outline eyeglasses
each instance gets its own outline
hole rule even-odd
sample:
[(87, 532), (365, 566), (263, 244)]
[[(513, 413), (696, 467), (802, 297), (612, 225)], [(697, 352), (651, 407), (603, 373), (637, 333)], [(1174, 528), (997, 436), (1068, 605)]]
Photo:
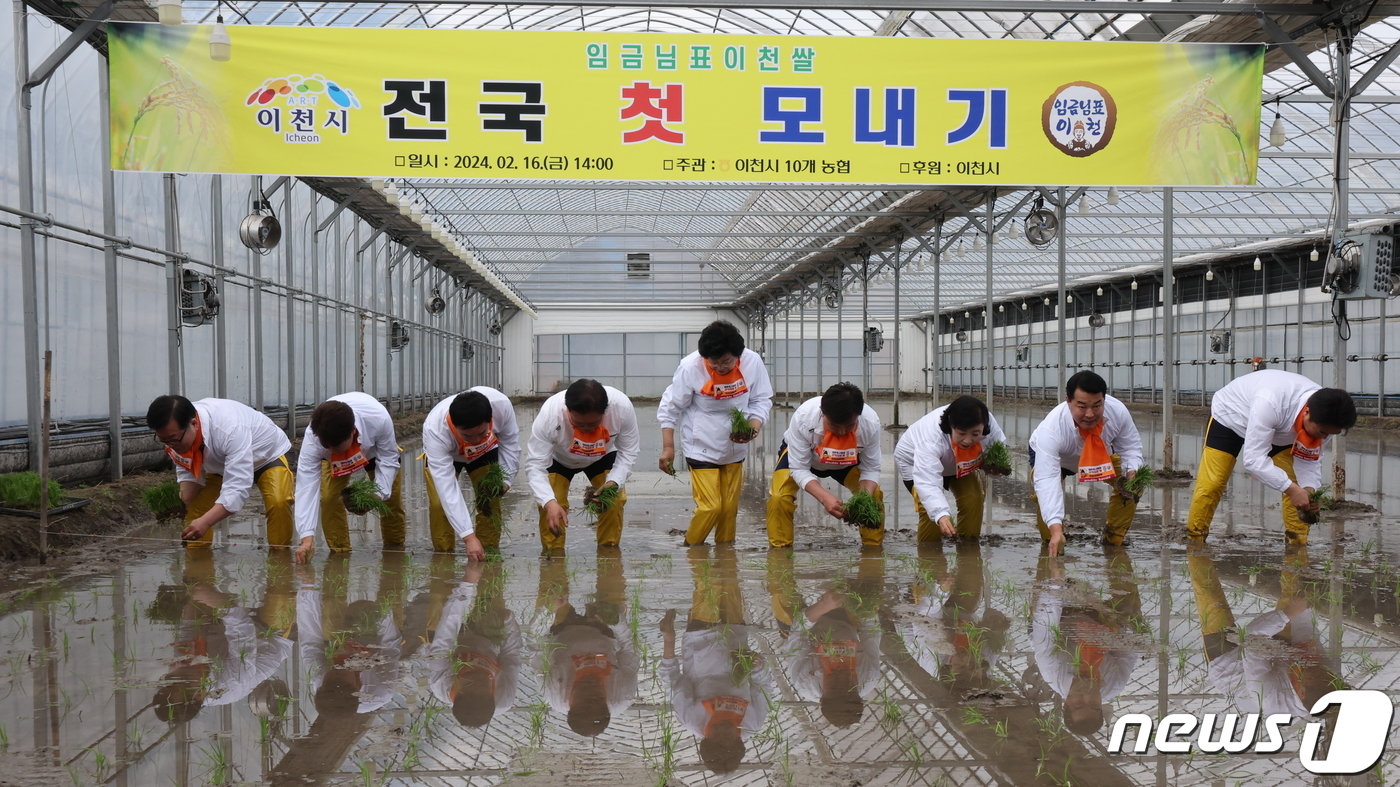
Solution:
[(153, 435), (153, 439), (158, 443), (165, 446), (174, 446), (182, 442), (190, 427), (187, 426), (179, 432), (177, 436), (172, 439), (163, 439), (157, 435)]

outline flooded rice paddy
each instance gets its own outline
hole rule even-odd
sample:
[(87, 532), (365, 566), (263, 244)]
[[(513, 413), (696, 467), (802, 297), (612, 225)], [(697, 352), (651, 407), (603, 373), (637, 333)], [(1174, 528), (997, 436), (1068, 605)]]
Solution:
[[(180, 549), (173, 523), (93, 546), (86, 561), (6, 596), (0, 618), (0, 784), (549, 784), (1090, 784), (1381, 784), (1400, 777), (1394, 730), (1379, 766), (1358, 776), (1314, 776), (1299, 761), (1308, 698), (1342, 686), (1400, 694), (1400, 502), (1383, 481), (1396, 456), (1384, 437), (1353, 436), (1347, 467), (1358, 499), (1380, 510), (1329, 515), (1305, 549), (1284, 550), (1277, 496), (1237, 473), (1206, 548), (1189, 548), (1178, 536), (1190, 485), (1157, 487), (1143, 497), (1126, 549), (1107, 549), (1093, 538), (1107, 502), (1106, 488), (1073, 491), (1068, 555), (1062, 561), (1043, 558), (1025, 483), (1024, 447), (1014, 477), (993, 481), (982, 542), (917, 546), (912, 501), (893, 477), (891, 433), (886, 436), (887, 537), (883, 549), (861, 549), (857, 534), (804, 498), (798, 509), (796, 549), (769, 551), (763, 511), (779, 430), (767, 429), (748, 464), (735, 545), (681, 546), (691, 507), (690, 485), (655, 469), (659, 436), (644, 428), (642, 457), (631, 482), (621, 549), (599, 549), (575, 497), (566, 557), (542, 557), (523, 477), (508, 496), (501, 556), (483, 566), (430, 552), (421, 462), (406, 454), (411, 543), (405, 552), (382, 552), (373, 518), (352, 517), (355, 550), (293, 567), (287, 553), (263, 550), (255, 504), (226, 527), (206, 554)], [(1293, 713), (1277, 753), (1112, 753), (1114, 720), (1135, 712), (1158, 720), (1168, 714)], [(1022, 447), (1040, 413), (1000, 407), (997, 417)], [(1176, 442), (1188, 468), (1199, 452), (1198, 424)], [(1143, 419), (1149, 456), (1161, 441)], [(639, 421), (654, 424), (654, 407), (641, 406)], [(907, 421), (926, 406), (904, 404)]]

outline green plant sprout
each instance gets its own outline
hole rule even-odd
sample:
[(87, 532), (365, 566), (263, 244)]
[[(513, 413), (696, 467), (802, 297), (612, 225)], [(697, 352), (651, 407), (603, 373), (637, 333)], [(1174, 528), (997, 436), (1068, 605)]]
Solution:
[(737, 408), (731, 408), (730, 413), (730, 439), (737, 442), (746, 442), (752, 439), (755, 433), (755, 430), (745, 414)]
[[(33, 472), (23, 472), (11, 474), (0, 475), (0, 504), (11, 507), (20, 508), (35, 509), (39, 507), (42, 487), (38, 473)], [(48, 506), (53, 507), (59, 505), (64, 499), (63, 489), (56, 481), (50, 480), (48, 484)]]
[(585, 509), (595, 517), (600, 516), (612, 508), (616, 503), (621, 493), (621, 488), (614, 484), (608, 484), (597, 490), (585, 504)]
[(179, 492), (179, 483), (172, 480), (151, 487), (143, 491), (141, 497), (144, 504), (159, 518), (171, 517), (180, 510), (183, 505)]
[(1156, 481), (1156, 473), (1150, 466), (1143, 466), (1138, 468), (1133, 477), (1125, 481), (1123, 485), (1124, 490), (1135, 496), (1139, 496), (1150, 486)]
[(377, 486), (373, 480), (366, 478), (362, 478), (346, 486), (344, 493), (344, 501), (347, 509), (356, 514), (366, 514), (372, 512), (383, 516), (391, 512), (386, 502), (380, 499)]
[(882, 504), (870, 493), (862, 491), (853, 494), (844, 504), (845, 514), (845, 521), (863, 528), (876, 529), (883, 526), (884, 513)]
[(999, 440), (991, 443), (988, 447), (983, 458), (983, 466), (991, 470), (1004, 474), (1009, 474), (1012, 469), (1012, 459), (1010, 451), (1004, 442)]
[(498, 463), (491, 463), (481, 479), (475, 484), (475, 491), (478, 498), (494, 498), (504, 496), (506, 489), (506, 477), (502, 466)]

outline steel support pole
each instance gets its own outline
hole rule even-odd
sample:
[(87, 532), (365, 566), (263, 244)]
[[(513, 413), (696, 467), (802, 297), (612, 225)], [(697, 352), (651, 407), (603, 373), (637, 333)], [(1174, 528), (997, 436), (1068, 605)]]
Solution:
[(895, 261), (894, 267), (893, 350), (893, 422), (891, 426), (898, 428), (903, 428), (900, 416), (901, 392), (901, 344), (900, 337), (901, 333), (900, 310), (901, 275), (901, 249), (903, 240), (902, 235), (894, 248)]
[(1174, 410), (1176, 399), (1176, 341), (1174, 275), (1174, 188), (1166, 187), (1163, 196), (1163, 313), (1162, 324), (1163, 346), (1162, 354), (1163, 374), (1162, 420), (1163, 426), (1162, 465), (1164, 470), (1174, 469)]
[(313, 191), (310, 195), (308, 208), (309, 226), (316, 229), (311, 233), (308, 263), (310, 283), (309, 287), (310, 293), (309, 305), (311, 321), (311, 345), (310, 350), (312, 370), (311, 375), (312, 383), (309, 400), (314, 404), (320, 402), (323, 395), (321, 365), (322, 360), (320, 322), (321, 305), (317, 302), (321, 292), (319, 271), (321, 263), (319, 222), (317, 207), (320, 196)]
[(804, 292), (803, 297), (799, 304), (799, 348), (799, 371), (798, 375), (799, 401), (805, 401), (805, 364), (808, 353), (805, 343), (806, 311), (806, 298)]
[(862, 391), (868, 394), (871, 382), (871, 361), (869, 349), (867, 343), (869, 316), (869, 257), (867, 253), (863, 259), (862, 270), (862, 330), (860, 334), (862, 366)]
[[(26, 215), (19, 219), (20, 229), (21, 283), (22, 288), (28, 452), (28, 469), (35, 471), (39, 469), (42, 436), (41, 419), (41, 353), (38, 306), (36, 235), (34, 229), (35, 220)], [(25, 85), (30, 72), (26, 7), (23, 0), (13, 2), (16, 100), (18, 179), (20, 209), (29, 214), (34, 213), (34, 179), (32, 153), (31, 92)]]
[[(225, 289), (225, 277), (224, 212), (222, 181), (222, 175), (215, 175), (211, 177), (212, 251), (213, 261), (218, 270), (215, 276), (215, 285), (219, 296), (227, 303), (228, 295)], [(215, 397), (228, 399), (227, 326), (229, 316), (225, 313), (214, 321), (215, 367)]]
[(1066, 299), (1066, 215), (1066, 189), (1062, 187), (1058, 189), (1056, 210), (1058, 223), (1060, 229), (1057, 234), (1058, 298), (1056, 309), (1058, 317), (1058, 380), (1052, 390), (1056, 392), (1052, 398), (1059, 399), (1058, 393), (1064, 386), (1068, 378), (1068, 369), (1066, 339), (1066, 315), (1065, 311)]
[[(109, 238), (116, 234), (116, 220), (114, 176), (109, 161), (104, 161), (102, 183), (103, 232), (109, 239), (104, 242), (104, 272), (107, 372), (109, 454), (108, 481), (118, 481), (123, 475), (120, 315), (117, 243)], [(110, 150), (108, 63), (106, 57), (98, 57), (98, 87), (99, 91), (101, 150)]]
[(817, 290), (815, 299), (816, 319), (816, 342), (817, 346), (816, 357), (817, 390), (821, 390), (826, 380), (824, 372), (824, 353), (822, 349), (823, 325), (822, 309), (824, 297), (825, 279), (818, 279), (816, 286)]
[(932, 369), (930, 393), (933, 407), (937, 407), (940, 400), (941, 374), (940, 368), (941, 358), (941, 341), (943, 318), (941, 307), (941, 290), (942, 266), (944, 250), (941, 244), (941, 232), (942, 224), (940, 220), (936, 232), (940, 234), (935, 243), (936, 255), (934, 261), (933, 302), (935, 313), (930, 341), (933, 348), (929, 365)]
[[(1335, 120), (1334, 149), (1334, 195), (1332, 237), (1332, 249), (1338, 248), (1341, 237), (1347, 232), (1349, 221), (1349, 175), (1351, 66), (1351, 54), (1354, 32), (1343, 28), (1337, 40), (1333, 81), (1334, 89), (1332, 115)], [(1334, 437), (1333, 496), (1335, 500), (1345, 500), (1346, 486), (1346, 434), (1339, 434)], [(1335, 334), (1333, 356), (1333, 387), (1343, 390), (1347, 389), (1347, 341), (1339, 329)], [(1334, 296), (1334, 310), (1338, 306)], [(1341, 308), (1347, 307), (1343, 301)]]
[(993, 297), (994, 226), (996, 193), (994, 189), (988, 192), (986, 202), (985, 225), (986, 242), (985, 247), (984, 340), (984, 358), (985, 404), (989, 409), (993, 407), (994, 389), (994, 370), (993, 325), (994, 316)]
[[(284, 340), (286, 357), (287, 433), (290, 439), (297, 440), (297, 416), (296, 412), (297, 398), (296, 355), (295, 349), (297, 336), (295, 320), (295, 295), (289, 291), (286, 295), (286, 328)], [(295, 286), (294, 270), (295, 260), (294, 249), (296, 236), (286, 238), (284, 248), (285, 282), (288, 289)], [(283, 185), (284, 192), (283, 215), (291, 222), (294, 216), (292, 198), (291, 181), (287, 180)]]
[(168, 372), (167, 385), (169, 393), (182, 393), (181, 354), (181, 317), (180, 313), (181, 287), (178, 256), (179, 240), (177, 209), (177, 188), (174, 174), (165, 174), (163, 178), (164, 196), (165, 244), (167, 250), (165, 268), (167, 287), (167, 352)]

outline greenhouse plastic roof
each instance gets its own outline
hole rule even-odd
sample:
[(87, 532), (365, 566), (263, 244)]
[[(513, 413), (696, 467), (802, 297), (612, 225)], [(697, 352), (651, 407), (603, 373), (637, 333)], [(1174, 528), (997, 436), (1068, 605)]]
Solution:
[[(397, 182), (500, 279), (536, 307), (584, 304), (755, 306), (800, 289), (816, 294), (819, 279), (849, 287), (867, 247), (882, 251), (871, 270), (903, 239), (900, 311), (906, 315), (952, 308), (985, 297), (985, 253), (972, 252), (966, 212), (985, 216), (986, 189), (843, 188), (568, 181), (411, 180)], [(1330, 33), (1318, 15), (1347, 9), (1370, 18), (1356, 37), (1353, 72), (1359, 77), (1400, 42), (1399, 8), (1369, 2), (1260, 4), (1022, 0), (946, 2), (849, 2), (763, 3), (737, 1), (702, 9), (676, 2), (647, 5), (586, 3), (225, 2), (225, 19), (238, 24), (730, 34), (890, 36), (987, 39), (1269, 41), (1255, 16), (1238, 11), (1266, 11), (1327, 74)], [(1258, 187), (1174, 191), (1176, 257), (1247, 247), (1262, 240), (1317, 237), (1328, 223), (1332, 188), (1330, 105), (1281, 47), (1272, 47), (1267, 60)], [(1066, 223), (1067, 278), (1087, 280), (1162, 262), (1163, 189), (1122, 190), (1121, 196), (1096, 187), (1071, 202)], [(1353, 104), (1350, 217), (1354, 222), (1394, 215), (1400, 206), (1400, 74), (1388, 67)], [(996, 195), (995, 210), (1006, 231), (994, 237), (994, 296), (1053, 289), (1059, 271), (1056, 248), (1038, 249), (1013, 233), (1035, 193), (1005, 189)], [(883, 271), (871, 283), (871, 310), (885, 315), (893, 310), (893, 284)], [(939, 303), (933, 301), (930, 254), (935, 234), (944, 246)], [(212, 23), (215, 3), (185, 3), (186, 21)], [(1276, 108), (1287, 130), (1288, 142), (1269, 148), (1267, 132)], [(74, 5), (34, 6), (71, 27)], [(371, 189), (355, 189), (369, 200), (378, 197)]]

